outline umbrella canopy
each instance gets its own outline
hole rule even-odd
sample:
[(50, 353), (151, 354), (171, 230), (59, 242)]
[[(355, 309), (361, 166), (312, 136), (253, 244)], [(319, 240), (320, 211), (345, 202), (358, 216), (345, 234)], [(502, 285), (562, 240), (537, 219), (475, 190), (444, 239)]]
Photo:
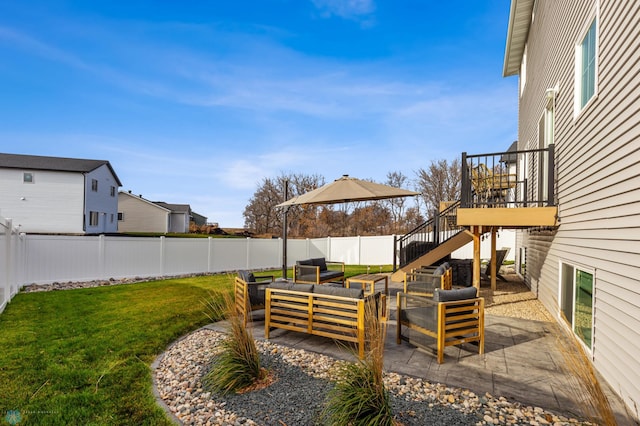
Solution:
[(333, 182), (294, 198), (288, 200), (276, 206), (283, 207), (295, 205), (310, 204), (329, 204), (384, 199), (419, 195), (419, 193), (403, 189), (358, 179), (344, 175)]

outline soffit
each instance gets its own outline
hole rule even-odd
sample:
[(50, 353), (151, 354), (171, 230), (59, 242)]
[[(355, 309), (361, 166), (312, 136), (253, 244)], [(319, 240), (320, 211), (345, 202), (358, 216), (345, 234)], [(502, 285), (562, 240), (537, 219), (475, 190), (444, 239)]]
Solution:
[(532, 18), (532, 13), (535, 0), (511, 0), (511, 4), (509, 22), (506, 45), (503, 72), (504, 77), (518, 74), (519, 72)]

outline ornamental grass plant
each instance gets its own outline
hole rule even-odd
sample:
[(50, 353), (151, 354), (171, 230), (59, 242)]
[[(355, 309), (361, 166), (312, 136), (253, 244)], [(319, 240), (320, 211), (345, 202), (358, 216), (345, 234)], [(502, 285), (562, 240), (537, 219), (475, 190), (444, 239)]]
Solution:
[(355, 426), (362, 425), (389, 426), (397, 424), (393, 417), (389, 395), (383, 380), (384, 346), (386, 335), (386, 323), (382, 322), (378, 316), (377, 307), (372, 305), (366, 305), (366, 318), (365, 322), (367, 351), (364, 358), (354, 363), (345, 363), (340, 365), (336, 373), (337, 377), (335, 386), (329, 391), (321, 417), (322, 423), (329, 425), (344, 425)]
[(214, 356), (210, 370), (203, 378), (203, 385), (209, 390), (225, 394), (240, 392), (267, 378), (268, 372), (261, 366), (260, 357), (250, 327), (245, 327), (241, 316), (236, 313), (233, 297), (226, 293), (221, 295), (214, 294), (205, 302), (210, 318), (226, 318), (229, 328), (227, 336), (222, 340), (219, 353)]

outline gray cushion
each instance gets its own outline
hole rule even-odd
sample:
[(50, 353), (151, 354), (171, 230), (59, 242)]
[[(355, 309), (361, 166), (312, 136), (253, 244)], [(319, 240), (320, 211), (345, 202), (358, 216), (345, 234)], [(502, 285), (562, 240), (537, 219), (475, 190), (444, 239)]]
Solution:
[(335, 287), (326, 285), (316, 285), (313, 291), (317, 294), (321, 294), (345, 297), (362, 299), (364, 294), (363, 289)]
[(239, 278), (246, 282), (249, 282), (249, 272), (245, 270), (239, 270), (238, 273)]
[(265, 302), (265, 287), (261, 285), (249, 285), (248, 288), (249, 301), (251, 306), (264, 306)]
[(315, 290), (315, 285), (313, 284), (302, 284), (294, 283), (292, 288), (291, 289), (291, 290), (303, 292), (313, 293)]
[(320, 271), (326, 271), (327, 269), (326, 262), (324, 257), (320, 258), (313, 258), (311, 259), (312, 265), (317, 266), (319, 267)]
[(297, 284), (292, 282), (286, 281), (276, 281), (269, 284), (268, 288), (287, 290), (306, 292), (312, 293), (314, 288), (314, 284)]
[(276, 281), (274, 282), (269, 284), (267, 288), (279, 289), (288, 290), (292, 290), (294, 285), (294, 283), (293, 282), (285, 281)]
[(439, 302), (456, 301), (461, 300), (472, 299), (477, 297), (477, 289), (474, 287), (469, 287), (465, 288), (448, 290), (435, 289), (434, 291), (433, 300)]
[(451, 267), (449, 263), (450, 262), (445, 262), (440, 265), (441, 267), (442, 265), (445, 269), (446, 270), (450, 269)]
[(433, 275), (433, 279), (432, 282), (435, 287), (440, 287), (441, 283), (441, 278), (445, 273), (446, 272), (444, 267), (440, 266), (434, 271)]
[(343, 272), (339, 271), (331, 271), (327, 270), (320, 273), (320, 275), (321, 279), (338, 278), (342, 278), (343, 276)]
[(309, 266), (313, 266), (312, 260), (311, 259), (308, 259), (304, 260), (300, 260), (296, 261), (296, 265), (300, 266), (301, 265)]
[(437, 306), (433, 305), (433, 306), (420, 307), (403, 309), (401, 312), (401, 320), (408, 322), (433, 331), (437, 331)]

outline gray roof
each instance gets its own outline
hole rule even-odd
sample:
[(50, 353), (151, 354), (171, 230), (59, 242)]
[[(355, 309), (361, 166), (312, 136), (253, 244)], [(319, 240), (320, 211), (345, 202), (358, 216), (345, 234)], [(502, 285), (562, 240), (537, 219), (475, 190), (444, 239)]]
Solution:
[(191, 209), (189, 204), (172, 204), (159, 201), (153, 201), (153, 203), (162, 207), (170, 210), (173, 212), (179, 212), (184, 213), (191, 214)]
[(60, 171), (84, 173), (90, 172), (106, 164), (119, 186), (123, 186), (109, 161), (103, 160), (79, 159), (73, 158), (53, 157), (15, 154), (0, 153), (0, 167), (7, 168), (13, 168), (35, 170), (43, 170)]

